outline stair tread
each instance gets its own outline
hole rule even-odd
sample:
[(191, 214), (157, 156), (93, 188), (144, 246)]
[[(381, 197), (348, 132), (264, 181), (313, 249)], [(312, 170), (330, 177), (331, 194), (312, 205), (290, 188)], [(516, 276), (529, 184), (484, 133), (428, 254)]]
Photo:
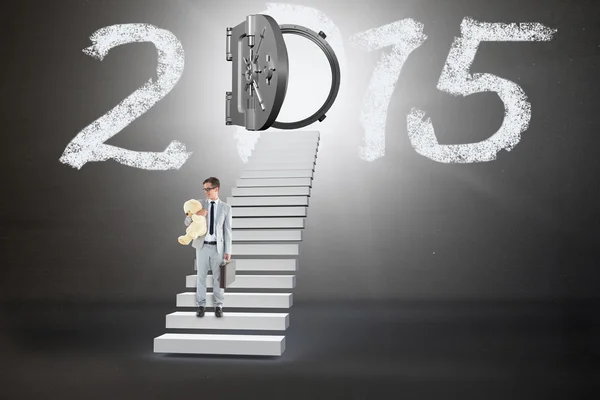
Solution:
[(303, 177), (301, 178), (239, 178), (236, 183), (236, 188), (249, 187), (266, 187), (289, 186), (312, 186), (312, 178), (308, 177)]
[(310, 187), (303, 186), (285, 187), (278, 187), (234, 187), (232, 190), (232, 197), (256, 197), (289, 196), (310, 196)]
[(298, 262), (296, 258), (280, 258), (276, 259), (272, 258), (266, 259), (260, 259), (256, 258), (250, 259), (244, 259), (234, 258), (236, 262), (236, 270), (238, 277), (241, 271), (271, 271), (275, 272), (280, 271), (296, 271)]
[(297, 228), (304, 228), (304, 221), (305, 217), (264, 217), (260, 218), (248, 217), (240, 217), (236, 218), (233, 218), (233, 222), (232, 229), (274, 229)]
[[(224, 315), (231, 318), (283, 318), (289, 315), (289, 313), (273, 312), (266, 313), (254, 312), (229, 312), (225, 311)], [(198, 318), (195, 311), (176, 311), (167, 315), (177, 316)], [(208, 310), (203, 318), (210, 318), (221, 319), (216, 317), (214, 312), (208, 312)]]
[(221, 355), (240, 355), (263, 356), (281, 356), (285, 349), (285, 336), (277, 335), (249, 335), (217, 334), (171, 333), (166, 333), (154, 339), (154, 353)]
[(252, 341), (257, 341), (278, 342), (284, 339), (286, 336), (278, 335), (259, 335), (253, 334), (249, 335), (233, 334), (205, 334), (183, 333), (166, 333), (156, 338), (157, 339), (172, 339), (195, 340), (219, 340)]
[(239, 206), (232, 209), (232, 216), (235, 218), (257, 217), (288, 216), (304, 217), (307, 213), (307, 206), (255, 206), (251, 207)]
[[(261, 296), (268, 297), (287, 297), (292, 296), (292, 293), (269, 293), (271, 292), (266, 293), (244, 292), (226, 292), (224, 295), (227, 297), (235, 297), (258, 296), (263, 297)], [(196, 295), (196, 293), (194, 292), (181, 292), (183, 293), (179, 293), (179, 295)]]
[(242, 330), (275, 331), (286, 330), (289, 325), (289, 313), (273, 312), (274, 313), (241, 312), (231, 312), (226, 309), (222, 317), (217, 317), (214, 312), (205, 312), (204, 317), (198, 317), (195, 311), (179, 311), (166, 315), (166, 329), (209, 329)]
[[(265, 275), (252, 275), (236, 274), (236, 278), (251, 278), (249, 279), (255, 278), (259, 279), (276, 278), (291, 278), (295, 276), (293, 275), (286, 274), (272, 275), (273, 274)], [(196, 274), (191, 274), (193, 275), (188, 275), (188, 277), (196, 277)], [(210, 273), (209, 276), (211, 276)]]

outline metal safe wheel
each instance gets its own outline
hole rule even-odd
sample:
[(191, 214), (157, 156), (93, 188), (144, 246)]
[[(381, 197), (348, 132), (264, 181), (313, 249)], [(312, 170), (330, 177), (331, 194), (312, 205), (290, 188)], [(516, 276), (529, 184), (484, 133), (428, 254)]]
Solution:
[[(326, 36), (322, 31), (318, 33), (299, 25), (278, 25), (274, 19), (267, 15), (258, 14), (247, 16), (246, 21), (233, 28), (227, 28), (226, 59), (232, 62), (232, 91), (226, 93), (226, 124), (244, 126), (248, 131), (267, 130), (270, 126), (281, 129), (298, 129), (326, 118), (326, 113), (333, 104), (338, 94), (341, 77), (339, 63), (333, 49), (325, 40)], [(287, 90), (289, 63), (283, 34), (295, 34), (313, 41), (325, 54), (331, 67), (332, 83), (328, 97), (322, 106), (312, 115), (302, 120), (294, 122), (277, 122), (276, 119), (281, 109)]]

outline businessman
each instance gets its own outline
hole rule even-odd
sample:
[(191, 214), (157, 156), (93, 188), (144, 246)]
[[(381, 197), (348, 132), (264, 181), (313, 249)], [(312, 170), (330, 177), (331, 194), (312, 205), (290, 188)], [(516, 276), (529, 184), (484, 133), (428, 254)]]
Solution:
[[(206, 298), (206, 282), (208, 271), (211, 270), (213, 275), (213, 290), (215, 310), (215, 315), (219, 318), (223, 316), (224, 291), (220, 286), (220, 266), (222, 262), (231, 260), (232, 244), (232, 219), (231, 206), (226, 203), (219, 198), (220, 180), (214, 177), (209, 177), (202, 184), (207, 199), (200, 200), (203, 209), (196, 214), (205, 216), (207, 220), (207, 233), (193, 240), (192, 245), (196, 250), (197, 286), (196, 295), (197, 311), (196, 316), (201, 317), (205, 316)], [(192, 221), (191, 217), (186, 217), (184, 222), (187, 227)]]

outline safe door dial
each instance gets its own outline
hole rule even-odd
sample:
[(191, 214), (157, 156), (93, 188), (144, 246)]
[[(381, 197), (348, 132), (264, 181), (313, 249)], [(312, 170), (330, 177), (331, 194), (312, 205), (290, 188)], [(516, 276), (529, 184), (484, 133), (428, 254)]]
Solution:
[(275, 20), (271, 16), (258, 14), (247, 16), (246, 21), (233, 28), (227, 28), (227, 60), (232, 62), (232, 92), (227, 92), (226, 99), (227, 103), (226, 124), (244, 126), (248, 130), (254, 131), (268, 129), (275, 121), (283, 103), (287, 89), (288, 69), (288, 58), (287, 51), (281, 30)]
[[(298, 129), (325, 119), (326, 114), (336, 99), (340, 84), (340, 67), (335, 53), (325, 39), (326, 35), (322, 31), (318, 33), (298, 25), (278, 25), (276, 21), (268, 15), (257, 14), (247, 16), (246, 21), (233, 28), (227, 28), (226, 45), (226, 59), (232, 62), (232, 91), (226, 93), (226, 125), (238, 125), (252, 131), (265, 130), (272, 126), (281, 129)], [(310, 117), (294, 122), (277, 122), (276, 120), (284, 101), (287, 90), (289, 63), (288, 56), (283, 34), (292, 34), (299, 35), (312, 41), (325, 53), (331, 67), (332, 83), (328, 97), (323, 105)]]

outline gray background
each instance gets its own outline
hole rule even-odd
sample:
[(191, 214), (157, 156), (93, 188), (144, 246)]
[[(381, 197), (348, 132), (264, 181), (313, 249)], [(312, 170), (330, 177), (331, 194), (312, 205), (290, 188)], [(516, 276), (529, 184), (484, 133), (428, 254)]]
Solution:
[[(422, 299), (524, 299), (583, 298), (597, 296), (598, 282), (598, 144), (596, 95), (599, 42), (592, 2), (551, 2), (483, 1), (301, 2), (317, 8), (332, 18), (342, 33), (347, 58), (343, 89), (324, 126), (299, 265), (295, 300)], [(212, 175), (222, 179), (222, 199), (228, 196), (243, 167), (234, 139), (235, 128), (224, 127), (224, 91), (230, 90), (230, 66), (225, 60), (225, 29), (266, 8), (263, 2), (130, 1), (46, 2), (21, 1), (2, 11), (2, 136), (0, 218), (0, 300), (5, 301), (148, 301), (173, 302), (175, 294), (183, 291), (185, 275), (191, 273), (192, 250), (176, 243), (184, 230), (181, 204), (190, 197), (201, 196), (202, 179)], [(502, 103), (493, 92), (458, 99), (437, 90), (436, 85), (452, 42), (465, 15), (488, 22), (540, 22), (559, 30), (550, 43), (482, 43), (471, 71), (492, 73), (521, 84), (533, 108), (531, 126), (513, 152), (501, 152), (496, 162), (456, 165), (435, 163), (415, 153), (408, 139), (405, 120), (410, 108), (416, 106), (429, 112), (441, 143), (463, 143), (485, 139), (498, 129), (503, 119)], [(173, 140), (183, 141), (194, 154), (180, 170), (159, 172), (134, 169), (111, 161), (87, 164), (79, 171), (57, 161), (69, 141), (82, 129), (155, 75), (156, 53), (151, 43), (114, 47), (102, 62), (82, 53), (94, 31), (106, 25), (145, 21), (173, 32), (183, 44), (187, 63), (180, 82), (163, 100), (107, 143), (141, 151), (161, 151)], [(357, 117), (368, 81), (381, 52), (367, 53), (350, 48), (346, 40), (354, 33), (409, 17), (424, 23), (428, 40), (410, 56), (401, 74), (390, 105), (386, 133), (386, 156), (373, 162), (362, 161), (357, 155), (363, 132)]]

